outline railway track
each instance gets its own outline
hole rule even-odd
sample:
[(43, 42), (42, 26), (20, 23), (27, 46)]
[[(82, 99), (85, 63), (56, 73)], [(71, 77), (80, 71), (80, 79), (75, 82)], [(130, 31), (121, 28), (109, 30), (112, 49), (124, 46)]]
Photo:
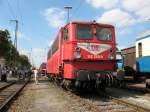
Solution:
[(11, 81), (13, 82), (10, 82), (1, 86), (0, 89), (0, 91), (10, 86), (15, 83), (17, 82), (15, 81)]
[[(131, 112), (150, 112), (150, 109), (145, 108), (138, 105), (131, 103), (127, 101), (125, 101), (121, 99), (112, 96), (114, 96), (106, 95), (106, 98), (110, 99), (112, 101), (120, 105), (120, 104), (125, 106), (125, 109), (127, 107), (127, 108), (131, 108), (132, 111)], [(126, 110), (125, 112), (127, 112)], [(127, 111), (130, 112), (130, 111)], [(130, 110), (130, 109), (129, 110)], [(133, 110), (132, 109), (133, 109)]]
[(7, 110), (10, 103), (19, 93), (25, 86), (28, 82), (28, 80), (24, 81), (18, 81), (14, 83), (12, 83), (8, 85), (7, 85), (1, 89), (0, 90), (0, 112), (3, 112)]
[[(69, 97), (77, 102), (79, 102), (80, 106), (85, 108), (89, 110), (89, 111), (86, 112), (150, 112), (150, 109), (142, 107), (136, 104), (131, 103), (127, 101), (125, 101), (118, 97), (115, 97), (109, 94), (105, 93), (105, 94), (97, 92), (96, 91), (91, 93), (86, 93), (86, 92), (82, 94), (82, 93), (78, 95), (77, 95), (74, 93), (70, 91), (65, 90), (56, 84), (55, 83), (53, 84), (57, 87), (60, 87)], [(120, 94), (119, 96), (121, 96)]]
[(82, 106), (89, 109), (90, 111), (95, 112), (150, 112), (150, 109), (144, 108), (140, 106), (130, 103), (118, 98), (110, 96), (111, 95), (105, 94), (94, 94), (94, 93), (86, 95), (79, 95), (79, 96), (71, 92), (67, 92), (68, 95), (72, 98), (80, 103), (81, 105)]

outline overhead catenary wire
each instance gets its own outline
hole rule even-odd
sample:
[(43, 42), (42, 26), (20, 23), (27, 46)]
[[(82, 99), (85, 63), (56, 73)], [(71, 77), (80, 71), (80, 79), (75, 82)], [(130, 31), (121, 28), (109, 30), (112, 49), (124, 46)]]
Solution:
[(13, 19), (16, 19), (16, 16), (9, 2), (9, 0), (6, 0), (8, 7)]
[[(23, 25), (23, 19), (20, 5), (21, 1), (20, 0), (16, 0), (16, 2), (15, 3), (11, 3), (10, 0), (6, 0), (6, 4), (8, 5), (8, 9), (11, 15), (10, 16), (10, 21), (13, 20), (17, 21), (17, 27), (18, 27), (18, 22), (19, 20), (19, 24)], [(17, 43), (16, 34), (15, 32), (14, 45), (17, 49)], [(19, 28), (19, 32), (20, 30), (21, 25)], [(17, 32), (18, 32), (18, 28), (17, 28)], [(12, 35), (14, 35), (13, 33)]]
[(22, 26), (23, 24), (23, 17), (22, 12), (20, 6), (20, 0), (17, 0), (17, 8), (18, 14), (19, 16), (17, 17), (21, 19), (19, 20)]
[[(16, 20), (17, 16), (15, 15), (14, 11), (10, 3), (9, 0), (6, 0), (9, 10), (10, 11), (12, 18), (12, 19), (10, 20), (12, 22), (12, 20), (14, 21), (15, 20), (18, 21), (18, 20)], [(15, 31), (14, 45), (17, 48), (17, 39), (16, 39), (16, 35), (18, 35), (16, 34), (16, 31)], [(16, 25), (18, 30), (18, 22), (17, 22), (17, 25)], [(16, 30), (16, 29), (15, 30)]]

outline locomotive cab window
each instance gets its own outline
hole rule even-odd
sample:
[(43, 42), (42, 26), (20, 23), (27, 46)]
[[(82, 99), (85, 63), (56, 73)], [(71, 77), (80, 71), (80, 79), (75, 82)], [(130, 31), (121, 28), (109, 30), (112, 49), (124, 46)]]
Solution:
[(65, 27), (62, 33), (62, 42), (68, 41), (68, 29), (66, 28)]
[(112, 29), (110, 28), (102, 28), (98, 27), (100, 28), (96, 28), (96, 36), (98, 40), (111, 41), (112, 39)]
[(77, 25), (76, 28), (76, 38), (79, 39), (92, 39), (92, 27), (90, 26), (81, 25)]

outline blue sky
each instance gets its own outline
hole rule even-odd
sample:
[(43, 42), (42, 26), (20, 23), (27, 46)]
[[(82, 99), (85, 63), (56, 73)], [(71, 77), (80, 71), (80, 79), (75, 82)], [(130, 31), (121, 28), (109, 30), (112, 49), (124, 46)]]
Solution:
[(11, 32), (12, 40), (14, 40), (14, 32), (15, 24), (8, 20), (14, 19), (18, 19), (19, 21), (18, 44), (18, 48), (20, 52), (26, 54), (30, 56), (30, 61), (32, 58), (32, 62), (38, 67), (41, 62), (46, 60), (46, 54), (48, 47), (51, 43), (57, 34), (59, 28), (66, 23), (67, 15), (66, 10), (64, 10), (64, 6), (68, 5), (73, 7), (70, 13), (70, 19), (73, 20), (90, 21), (95, 20), (101, 23), (108, 23), (113, 24), (116, 28), (116, 37), (118, 45), (121, 48), (129, 47), (134, 45), (134, 42), (139, 35), (146, 31), (150, 29), (150, 20), (148, 20), (150, 17), (150, 0), (93, 0), (0, 0), (0, 29), (7, 29)]

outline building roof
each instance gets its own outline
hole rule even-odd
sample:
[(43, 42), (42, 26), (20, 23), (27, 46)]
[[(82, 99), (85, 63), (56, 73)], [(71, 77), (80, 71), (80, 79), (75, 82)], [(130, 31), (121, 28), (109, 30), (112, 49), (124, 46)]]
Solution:
[(149, 30), (145, 32), (140, 35), (139, 38), (136, 39), (136, 41), (143, 40), (141, 39), (149, 38), (150, 36), (150, 30)]
[(125, 50), (134, 49), (135, 47), (136, 46), (132, 46), (130, 47), (121, 49), (122, 51)]

